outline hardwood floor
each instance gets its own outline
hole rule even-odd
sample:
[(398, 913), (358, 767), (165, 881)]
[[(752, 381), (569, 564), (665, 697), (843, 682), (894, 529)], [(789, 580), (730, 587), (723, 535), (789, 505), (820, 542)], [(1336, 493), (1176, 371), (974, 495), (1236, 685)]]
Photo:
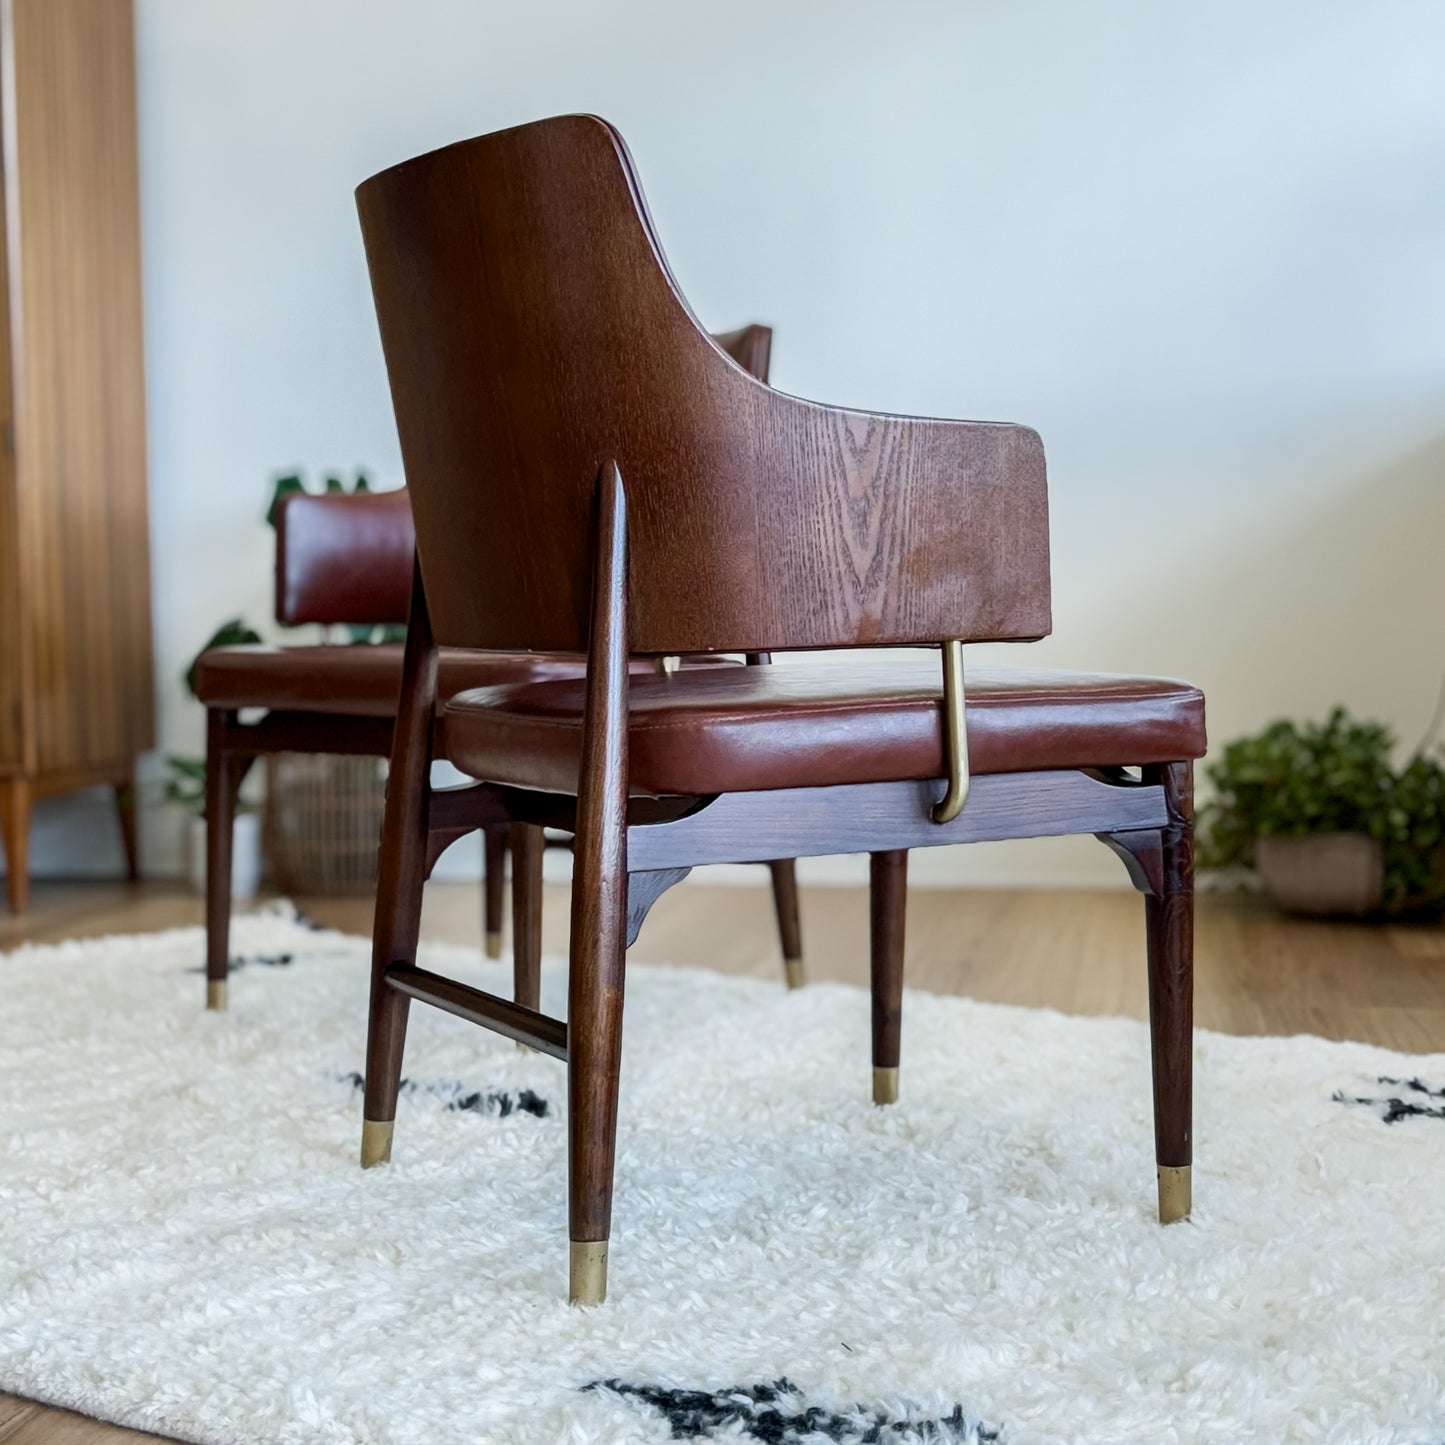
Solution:
[[(1408, 1052), (1445, 1052), (1445, 927), (1388, 928), (1284, 919), (1257, 897), (1207, 893), (1199, 896), (1196, 936), (1196, 1023), (1205, 1028), (1240, 1034), (1308, 1033), (1369, 1041)], [(1081, 1014), (1146, 1015), (1141, 902), (1132, 892), (914, 891), (909, 900), (905, 973), (910, 987)], [(699, 963), (727, 972), (775, 977), (780, 968), (768, 890), (687, 884), (660, 899), (629, 956), (630, 960)], [(25, 943), (200, 924), (202, 903), (193, 895), (162, 885), (39, 884), (26, 918), (0, 914), (0, 951)], [(867, 984), (867, 898), (863, 889), (801, 889), (804, 944), (809, 979)], [(0, 1393), (0, 1445), (113, 1445), (152, 1438)], [(422, 936), (481, 946), (481, 889), (452, 884), (428, 886)], [(362, 934), (370, 933), (370, 900), (300, 900), (308, 913), (327, 925)], [(544, 943), (549, 954), (566, 948), (569, 900), (566, 886), (548, 884), (544, 909)]]

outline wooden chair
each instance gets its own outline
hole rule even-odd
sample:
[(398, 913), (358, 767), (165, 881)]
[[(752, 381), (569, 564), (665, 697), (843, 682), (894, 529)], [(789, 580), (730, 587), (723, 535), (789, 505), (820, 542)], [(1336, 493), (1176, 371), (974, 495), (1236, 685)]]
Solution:
[[(198, 659), (195, 690), (207, 709), (207, 1007), (225, 1009), (229, 971), (231, 849), (238, 791), (256, 757), (281, 751), (389, 757), (401, 682), (403, 651), (399, 645), (236, 646), (210, 649)], [(416, 546), (408, 496), (402, 490), (368, 495), (289, 495), (278, 508), (275, 613), (283, 625), (406, 622)], [(506, 849), (512, 852), (514, 967), (525, 981), (540, 968), (542, 828), (496, 823), (483, 828), (485, 952), (500, 957)], [(441, 694), (504, 683), (584, 676), (585, 660), (578, 656), (448, 651), (440, 659)], [(793, 860), (769, 860), (787, 984), (796, 989), (803, 981), (802, 944)], [(755, 325), (717, 338), (752, 373), (766, 378), (771, 335), (769, 328)], [(733, 666), (733, 659), (713, 656), (682, 659), (687, 668)], [(633, 668), (653, 672), (655, 660), (638, 659)], [(242, 711), (265, 709), (259, 720), (242, 719)]]
[[(605, 1296), (617, 1110), (625, 951), (655, 898), (700, 863), (864, 851), (871, 855), (873, 1100), (897, 1098), (907, 850), (1010, 837), (1093, 832), (1120, 852), (1146, 899), (1159, 1218), (1174, 1221), (1190, 1210), (1192, 895), (1191, 761), (1205, 749), (1202, 694), (1170, 680), (978, 668), (964, 684), (963, 642), (1039, 639), (1051, 626), (1045, 471), (1040, 438), (1023, 426), (914, 419), (822, 406), (772, 391), (737, 365), (694, 321), (663, 260), (622, 138), (597, 117), (566, 116), (463, 142), (393, 167), (359, 187), (358, 202), (416, 522), (419, 564), (383, 832), (361, 1162), (389, 1158), (408, 1009), (416, 998), (568, 1060), (571, 1300), (592, 1304)], [(564, 1023), (415, 966), (422, 879), (449, 828), (473, 820), (559, 824), (576, 832), (568, 1020)], [(942, 659), (877, 670), (846, 656), (841, 664), (628, 675), (628, 657), (705, 649), (778, 650), (913, 645), (940, 647)], [(494, 687), (439, 699), (436, 647), (587, 649), (586, 678)], [(432, 745), (439, 734), (453, 763), (479, 783), (446, 793), (427, 786)]]

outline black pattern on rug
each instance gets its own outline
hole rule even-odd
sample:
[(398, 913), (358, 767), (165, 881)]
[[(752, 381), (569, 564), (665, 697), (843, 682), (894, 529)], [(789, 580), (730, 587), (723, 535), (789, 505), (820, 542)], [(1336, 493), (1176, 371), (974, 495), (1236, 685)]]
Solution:
[[(444, 1080), (421, 1083), (403, 1076), (399, 1085), (400, 1094), (409, 1096), (424, 1095), (442, 1102), (445, 1112), (465, 1112), (507, 1117), (515, 1113), (526, 1113), (538, 1118), (549, 1117), (550, 1103), (531, 1089), (483, 1091), (469, 1091), (461, 1082)], [(351, 1085), (353, 1094), (364, 1091), (364, 1075), (355, 1071), (337, 1076), (342, 1081)]]
[(835, 1407), (809, 1402), (803, 1391), (784, 1377), (774, 1381), (740, 1385), (714, 1391), (692, 1390), (612, 1379), (592, 1381), (582, 1389), (608, 1393), (658, 1412), (669, 1424), (673, 1440), (725, 1439), (762, 1442), (766, 1445), (819, 1445), (825, 1441), (841, 1445), (992, 1445), (1005, 1439), (1002, 1426), (989, 1426), (957, 1404), (942, 1416), (914, 1406), (897, 1411), (884, 1406), (853, 1404)]
[(1382, 1090), (1394, 1091), (1375, 1096), (1348, 1095), (1338, 1089), (1332, 1096), (1334, 1102), (1368, 1108), (1389, 1125), (1410, 1119), (1424, 1119), (1445, 1120), (1445, 1088), (1434, 1088), (1419, 1078), (1405, 1079), (1381, 1076), (1375, 1081)]
[[(228, 962), (228, 973), (233, 974), (241, 971), (250, 966), (257, 966), (271, 968), (288, 968), (296, 962), (296, 954), (287, 952), (245, 954), (231, 957)], [(203, 964), (186, 970), (190, 974), (197, 975), (207, 973), (206, 966)]]

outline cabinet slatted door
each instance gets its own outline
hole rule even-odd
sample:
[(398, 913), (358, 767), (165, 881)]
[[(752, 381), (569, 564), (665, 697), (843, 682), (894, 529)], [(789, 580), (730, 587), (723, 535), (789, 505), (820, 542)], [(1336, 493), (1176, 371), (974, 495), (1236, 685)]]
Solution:
[(0, 0), (0, 87), (3, 91), (3, 298), (0, 307), (0, 668), (0, 831), (5, 845), (9, 906), (19, 912), (27, 901), (29, 812), (38, 797), (98, 784), (114, 786), (128, 866), (135, 872), (134, 757), (152, 747), (154, 732), (133, 22), (130, 0)]

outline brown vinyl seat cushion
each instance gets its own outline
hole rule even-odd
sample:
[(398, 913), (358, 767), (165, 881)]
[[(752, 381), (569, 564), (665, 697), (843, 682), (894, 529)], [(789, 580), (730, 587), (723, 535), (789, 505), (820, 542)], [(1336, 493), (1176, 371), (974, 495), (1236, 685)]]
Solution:
[[(200, 657), (196, 671), (197, 696), (207, 707), (239, 710), (251, 708), (364, 717), (395, 717), (399, 701), (404, 649), (401, 644), (284, 646), (239, 646), (211, 649)], [(585, 656), (564, 654), (480, 652), (440, 649), (438, 693), (443, 699), (464, 690), (565, 678), (581, 678), (585, 672)], [(720, 655), (686, 658), (686, 668), (740, 665)], [(655, 672), (649, 659), (633, 659), (633, 671)]]
[[(703, 670), (631, 677), (629, 719), (629, 778), (634, 794), (687, 795), (942, 777), (941, 670), (937, 656), (860, 663), (855, 654), (813, 664), (790, 660), (766, 667)], [(1205, 750), (1204, 698), (1198, 689), (1178, 681), (1069, 672), (977, 667), (967, 672), (967, 731), (971, 772), (978, 774), (1177, 761), (1202, 756)], [(542, 791), (576, 793), (581, 752), (583, 683), (574, 679), (504, 685), (457, 693), (444, 708), (443, 729), (447, 754), (456, 766), (478, 778)]]

